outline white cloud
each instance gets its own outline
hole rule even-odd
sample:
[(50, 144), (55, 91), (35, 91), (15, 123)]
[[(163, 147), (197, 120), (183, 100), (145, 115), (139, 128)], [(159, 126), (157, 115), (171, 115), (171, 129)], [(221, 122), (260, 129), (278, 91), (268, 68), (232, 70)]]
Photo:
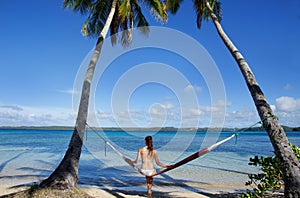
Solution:
[[(257, 112), (253, 109), (254, 110), (247, 109), (243, 109), (245, 110), (239, 110), (228, 112), (226, 114), (225, 120), (224, 127), (241, 128), (244, 128), (249, 127), (258, 122), (260, 119)], [(259, 125), (254, 126), (257, 127), (261, 125)]]
[(296, 99), (292, 97), (284, 96), (281, 97), (276, 99), (276, 109), (280, 111), (284, 111), (289, 112), (300, 110), (300, 99)]
[(99, 120), (99, 123), (106, 123), (110, 122), (110, 126), (127, 127), (154, 127), (159, 126), (157, 127), (164, 126), (165, 119), (166, 120), (172, 116), (172, 110), (174, 107), (174, 105), (170, 103), (165, 103), (161, 104), (159, 103), (155, 103), (148, 109), (129, 109), (116, 112), (112, 113), (107, 112), (103, 112), (97, 116)]
[[(225, 115), (222, 113), (225, 107), (232, 105), (230, 102), (220, 101), (214, 105), (210, 106), (187, 107), (174, 105), (170, 102), (162, 103), (157, 103), (153, 105), (148, 109), (131, 109), (113, 113), (108, 111), (97, 111), (96, 116), (97, 121), (93, 120), (96, 118), (88, 117), (88, 123), (93, 126), (110, 127), (120, 126), (127, 127), (132, 127), (136, 126), (143, 127), (161, 127), (165, 126), (184, 127), (212, 127), (211, 118), (213, 114), (221, 119), (225, 118), (224, 127), (235, 127), (239, 128), (243, 127), (247, 127), (259, 121), (258, 112), (254, 109), (238, 109), (234, 111), (229, 111), (227, 110)], [(73, 126), (76, 118), (76, 112), (71, 109), (48, 107), (30, 107), (18, 105), (0, 104), (0, 126), (15, 126), (28, 125), (37, 126), (62, 125)], [(280, 124), (293, 127), (300, 126), (300, 99), (285, 96), (276, 99), (276, 105), (270, 105), (275, 114), (279, 119)]]
[(75, 90), (71, 88), (70, 89), (64, 90), (57, 90), (58, 92), (65, 93), (73, 95), (74, 94), (78, 94), (81, 92), (79, 90)]
[(212, 106), (223, 107), (227, 107), (232, 105), (232, 103), (233, 102), (220, 100), (216, 102), (217, 103)]
[(160, 107), (166, 110), (169, 110), (174, 108), (174, 105), (170, 103), (166, 103), (162, 104), (159, 104)]
[(0, 126), (38, 126), (61, 125), (74, 125), (74, 117), (72, 111), (73, 110), (60, 108), (43, 107), (45, 108), (30, 107), (14, 105), (1, 105), (0, 110)]
[(199, 109), (189, 109), (188, 112), (191, 116), (200, 116), (204, 114), (204, 112)]
[(300, 125), (299, 121), (300, 119), (300, 111), (290, 112), (276, 111), (275, 115), (279, 118), (279, 121), (281, 125), (284, 125), (292, 127), (299, 127)]
[(184, 89), (185, 92), (188, 93), (192, 93), (193, 91), (196, 92), (201, 92), (202, 91), (202, 87), (194, 85), (195, 86), (188, 84), (190, 85), (187, 85)]
[(297, 99), (297, 98), (285, 96), (281, 96), (275, 100), (275, 105), (270, 105), (275, 114), (279, 119), (279, 123), (282, 125), (284, 125), (292, 127), (299, 127), (300, 125), (300, 98)]
[(270, 106), (272, 110), (272, 111), (276, 111), (276, 105), (270, 105)]
[[(139, 126), (140, 127), (154, 127), (152, 126), (161, 127), (165, 126), (184, 127), (206, 127), (211, 124), (215, 124), (221, 123), (225, 116), (225, 107), (231, 105), (231, 102), (219, 101), (215, 105), (211, 106), (202, 106), (192, 107), (178, 106), (173, 104), (169, 102), (163, 103), (156, 103), (152, 105), (150, 109), (129, 109), (120, 111), (113, 114), (108, 112), (102, 112), (98, 114), (99, 123), (106, 123), (110, 122), (110, 126), (114, 126), (118, 124), (118, 126), (125, 127)], [(214, 123), (212, 123), (211, 119), (213, 115), (214, 119)]]
[(165, 116), (166, 114), (166, 109), (161, 107), (162, 106), (155, 106), (156, 107), (152, 107), (150, 110), (151, 116), (162, 117), (160, 116)]
[(8, 109), (16, 111), (23, 111), (23, 108), (19, 107), (21, 106), (13, 105), (0, 105), (0, 109)]
[(98, 112), (97, 110), (97, 117), (101, 119), (110, 119), (111, 121), (112, 117), (111, 113), (104, 112), (99, 110)]

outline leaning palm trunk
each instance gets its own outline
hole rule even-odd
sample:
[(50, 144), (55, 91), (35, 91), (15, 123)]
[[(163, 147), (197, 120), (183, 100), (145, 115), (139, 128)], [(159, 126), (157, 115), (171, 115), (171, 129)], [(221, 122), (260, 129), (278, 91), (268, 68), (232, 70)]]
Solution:
[(278, 158), (283, 172), (285, 187), (284, 193), (286, 197), (300, 197), (300, 167), (299, 162), (289, 145), (289, 143), (285, 133), (283, 129), (279, 124), (277, 119), (274, 115), (273, 112), (257, 82), (250, 68), (242, 55), (239, 51), (234, 45), (226, 34), (223, 30), (217, 18), (213, 12), (209, 4), (206, 0), (205, 2), (211, 17), (220, 37), (221, 37), (224, 43), (236, 61), (242, 73), (251, 94), (260, 117), (263, 122), (263, 126), (267, 132), (274, 149), (275, 153)]
[(95, 68), (100, 55), (103, 43), (107, 33), (112, 21), (116, 8), (116, 4), (117, 0), (114, 0), (108, 17), (106, 21), (105, 25), (99, 37), (98, 38), (94, 52), (89, 64), (84, 80), (79, 108), (75, 127), (70, 141), (69, 146), (62, 161), (52, 174), (39, 185), (42, 187), (51, 187), (60, 189), (64, 189), (71, 188), (76, 186), (78, 181), (78, 169), (81, 152), (86, 124), (88, 112), (89, 101), (90, 89), (92, 80), (94, 73)]

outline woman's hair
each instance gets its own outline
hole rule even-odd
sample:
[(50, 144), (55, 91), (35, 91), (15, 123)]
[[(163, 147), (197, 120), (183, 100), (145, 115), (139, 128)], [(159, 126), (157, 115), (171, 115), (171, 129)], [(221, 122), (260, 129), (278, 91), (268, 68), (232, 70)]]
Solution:
[(152, 137), (151, 136), (147, 136), (145, 139), (145, 140), (147, 147), (147, 148), (150, 152), (150, 154), (153, 150), (153, 144)]

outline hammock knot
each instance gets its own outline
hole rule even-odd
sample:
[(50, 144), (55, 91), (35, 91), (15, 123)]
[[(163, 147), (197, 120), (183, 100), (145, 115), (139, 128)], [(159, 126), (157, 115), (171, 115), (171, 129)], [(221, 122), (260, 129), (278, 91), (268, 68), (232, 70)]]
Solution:
[(238, 138), (239, 133), (236, 133), (235, 136), (235, 144), (237, 144)]
[(268, 119), (273, 117), (274, 118), (277, 120), (279, 120), (279, 119), (276, 115), (272, 114), (271, 114), (267, 116), (262, 120), (261, 119), (260, 124), (263, 125), (264, 121), (266, 121)]

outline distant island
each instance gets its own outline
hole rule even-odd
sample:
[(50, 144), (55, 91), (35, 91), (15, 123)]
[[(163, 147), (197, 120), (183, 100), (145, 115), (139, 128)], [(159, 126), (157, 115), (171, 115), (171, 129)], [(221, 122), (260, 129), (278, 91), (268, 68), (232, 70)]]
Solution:
[[(116, 131), (150, 131), (148, 132), (155, 131), (160, 131), (164, 132), (173, 131), (192, 132), (196, 131), (201, 132), (212, 131), (236, 132), (241, 131), (264, 131), (263, 127), (241, 128), (210, 128), (206, 127), (200, 128), (186, 128), (164, 127), (142, 128), (126, 127), (128, 128), (110, 127), (102, 127), (104, 128), (96, 127), (87, 128), (87, 130), (91, 130)], [(70, 126), (0, 126), (0, 129), (21, 130), (56, 130), (69, 131), (74, 129), (74, 127)], [(283, 127), (285, 131), (300, 131), (300, 127), (295, 127), (281, 126)]]

